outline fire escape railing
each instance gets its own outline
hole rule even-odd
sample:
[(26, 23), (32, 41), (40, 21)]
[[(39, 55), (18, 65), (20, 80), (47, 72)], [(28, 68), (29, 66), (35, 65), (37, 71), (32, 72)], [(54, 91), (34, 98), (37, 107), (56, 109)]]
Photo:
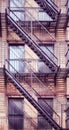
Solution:
[[(26, 1), (26, 3), (30, 6), (28, 7), (22, 7), (21, 3), (19, 1), (20, 6), (16, 5), (18, 4), (13, 1), (13, 5), (14, 3), (15, 7), (10, 7), (10, 10), (8, 7), (9, 11), (8, 9), (9, 14), (11, 10), (12, 15), (15, 15), (13, 17), (22, 23), (20, 24), (23, 25), (24, 23), (23, 29), (25, 25), (25, 28), (26, 29), (27, 29), (31, 31), (31, 36), (33, 34), (36, 38), (39, 43), (44, 42), (40, 40), (40, 36), (39, 38), (36, 34), (34, 34), (33, 26), (34, 27), (37, 25), (40, 29), (41, 27), (40, 33), (41, 31), (44, 32), (45, 36), (48, 34), (50, 40), (56, 41), (55, 37), (49, 32), (47, 28), (43, 26), (43, 25), (39, 20), (39, 16), (38, 15), (40, 8), (34, 7), (31, 5), (30, 4), (27, 0)], [(20, 17), (18, 17), (17, 12), (19, 12), (22, 16), (21, 20)], [(26, 22), (30, 23), (30, 25), (26, 25), (25, 24)], [(32, 14), (33, 11), (33, 16)], [(29, 28), (27, 27), (29, 26)]]
[[(35, 92), (37, 91), (33, 88), (34, 95), (33, 93), (34, 96), (32, 97), (31, 92), (30, 95), (27, 91), (27, 90), (29, 86), (28, 86), (26, 90), (26, 85), (24, 88), (24, 84), (22, 87), (22, 83), (21, 85), (18, 79), (18, 77), (19, 73), (16, 71), (17, 74), (16, 77), (13, 75), (15, 74), (13, 74), (8, 70), (5, 68), (5, 72), (8, 77), (11, 83), (12, 82), (13, 83), (15, 87), (20, 91), (18, 92), (21, 92), (23, 96), (25, 96), (26, 99), (41, 113), (39, 114), (43, 114), (42, 115), (47, 121), (47, 118), (49, 122), (51, 126), (52, 126), (57, 130), (59, 129), (60, 130), (60, 126), (56, 123), (47, 110), (41, 106), (39, 104), (35, 98), (34, 99), (35, 95), (35, 94), (40, 97), (42, 97), (37, 93), (39, 92)], [(46, 102), (42, 102), (45, 103), (51, 112), (54, 112), (53, 115), (55, 112)], [(6, 63), (8, 63), (15, 71), (15, 69), (7, 60)], [(31, 85), (30, 90), (32, 90), (32, 86)], [(56, 114), (57, 116), (57, 113)]]
[(69, 47), (65, 55), (66, 59), (66, 67), (69, 68)]
[[(42, 64), (43, 67), (43, 65), (45, 66), (41, 69), (43, 70), (44, 68), (44, 71), (41, 72), (39, 69), (38, 62), (40, 64), (43, 62), (38, 59), (33, 59), (33, 57), (29, 52), (25, 51), (25, 54), (27, 54), (28, 58), (19, 58), (18, 57), (17, 53), (15, 52), (14, 51), (11, 47), (11, 51), (14, 56), (13, 57), (15, 56), (17, 58), (12, 58), (14, 59), (9, 58), (9, 60), (8, 60), (10, 64), (11, 64), (13, 68), (12, 67), (12, 70), (10, 66), (8, 66), (10, 71), (15, 74), (16, 74), (16, 71), (18, 71), (20, 75), (19, 76), (19, 80), (21, 76), (24, 76), (24, 74), (30, 74), (30, 78), (32, 79), (31, 75), (32, 77), (31, 73), (33, 72), (36, 77), (36, 73), (47, 73), (47, 72), (46, 70), (45, 72), (45, 67), (47, 70), (47, 66), (44, 64)], [(48, 90), (52, 90), (50, 89), (51, 85), (50, 87), (50, 82), (49, 81), (47, 82), (46, 80), (46, 88), (45, 86), (43, 82), (41, 81), (40, 80), (37, 76), (38, 81), (40, 81), (41, 85), (45, 87), (46, 89), (47, 86)], [(19, 54), (22, 53), (23, 53), (21, 49), (19, 49)], [(53, 95), (55, 94), (51, 91)], [(52, 73), (50, 71), (48, 73)], [(21, 70), (19, 70), (20, 67)], [(20, 54), (19, 56), (20, 57)]]
[[(20, 81), (20, 78), (22, 83), (23, 81), (25, 83), (26, 81), (26, 86), (28, 84), (27, 90), (28, 89), (29, 89), (36, 95), (38, 96), (36, 97), (42, 98), (40, 95), (42, 90), (46, 91), (47, 92), (48, 91), (52, 94), (54, 94), (49, 87), (43, 84), (40, 80), (35, 74), (35, 70), (32, 66), (34, 65), (30, 64), (29, 64), (28, 60), (22, 60), (24, 59), (18, 60), (17, 58), (18, 56), (17, 55), (13, 50), (12, 48), (11, 50), (14, 55), (15, 55), (16, 59), (14, 60), (9, 59), (9, 60), (10, 61), (6, 60), (5, 65), (9, 67), (9, 70), (12, 74), (13, 72), (13, 76), (14, 74), (19, 81)], [(29, 74), (29, 80), (28, 82), (27, 77), (23, 79), (24, 78), (21, 78), (21, 74), (25, 72), (20, 71), (22, 72), (18, 72), (16, 65), (16, 64), (13, 63), (13, 65), (11, 61), (15, 61), (16, 63), (17, 59), (19, 63), (18, 62), (19, 66), (20, 64), (19, 68), (22, 68), (20, 66), (21, 66), (24, 64), (25, 65), (25, 69)], [(60, 118), (58, 114), (46, 103), (48, 102), (43, 101), (43, 105), (44, 103), (45, 105), (51, 112), (52, 115), (53, 113), (54, 117), (56, 117), (58, 119), (59, 125), (60, 123)], [(33, 88), (33, 84), (35, 83), (38, 83), (39, 85), (38, 84), (39, 90), (38, 92), (34, 86)], [(21, 53), (21, 48), (20, 51)], [(26, 87), (25, 88), (26, 90)]]
[[(43, 33), (45, 36), (45, 38), (47, 34), (51, 40), (56, 40), (49, 32), (41, 23), (42, 22), (39, 22), (37, 18), (32, 15), (32, 11), (34, 15), (34, 12), (35, 11), (36, 12), (35, 14), (39, 14), (37, 13), (39, 10), (40, 9), (35, 8), (35, 9), (30, 5), (28, 5), (32, 7), (28, 8), (30, 7), (23, 7), (25, 8), (21, 7), (17, 7), (19, 6), (14, 2), (13, 2), (15, 6), (13, 9), (13, 7), (9, 7), (11, 8), (11, 11), (12, 15), (15, 15), (13, 16), (15, 20), (16, 19), (21, 22), (19, 22), (19, 23), (22, 28), (26, 30), (24, 31), (31, 32), (29, 34), (32, 39), (34, 40), (35, 38), (36, 42), (40, 43), (44, 42), (40, 40), (40, 36), (41, 38)], [(39, 24), (37, 25), (42, 29), (40, 30), (41, 36), (37, 35), (34, 31), (33, 26), (33, 24), (36, 24), (32, 22), (36, 22), (35, 21)], [(51, 56), (51, 59), (57, 64), (58, 64), (58, 60), (56, 56), (46, 47), (47, 51), (47, 54), (48, 52)], [(25, 18), (26, 19), (21, 19), (17, 16), (19, 15), (16, 15), (16, 12), (19, 12), (22, 16), (22, 12), (25, 14), (23, 14)], [(26, 24), (30, 23), (28, 24), (30, 25), (25, 25), (26, 21), (28, 23)], [(30, 2), (26, 1), (27, 4), (30, 4), (28, 3)], [(20, 2), (19, 1), (20, 6), (22, 6)], [(10, 13), (10, 10), (9, 11)]]
[[(28, 71), (25, 63), (28, 63), (26, 64), (31, 65), (32, 69), (34, 73), (40, 73), (38, 74), (42, 73), (49, 74), (53, 74), (53, 73), (41, 59), (35, 58), (34, 59), (33, 55), (29, 54), (31, 53), (26, 50), (25, 51), (25, 57), (27, 54), (28, 58), (19, 58), (21, 56), (19, 54), (17, 55), (16, 51), (15, 53), (14, 51), (11, 47), (11, 49), (9, 48), (11, 52), (13, 55), (13, 59), (12, 56), (10, 59), (9, 57), (10, 64), (11, 62), (14, 66), (14, 68), (17, 68), (18, 64), (15, 63), (19, 62), (23, 64), (20, 66), (23, 66), (22, 70), (18, 71), (23, 74), (24, 73), (29, 73), (29, 71)], [(21, 49), (19, 49), (19, 53), (21, 52), (23, 55), (24, 51), (23, 53)], [(19, 55), (19, 57), (17, 56)], [(15, 57), (17, 58), (14, 58)], [(21, 70), (21, 67), (20, 68)]]
[[(22, 26), (20, 25), (21, 24), (13, 20), (13, 18), (10, 17), (10, 16), (7, 14), (7, 17), (9, 22), (8, 24), (10, 24), (10, 26), (12, 26), (11, 28), (13, 28), (13, 30), (15, 30), (17, 34), (19, 35), (19, 37), (21, 37), (22, 38), (22, 40), (24, 39), (26, 43), (27, 42), (27, 45), (29, 45), (29, 47), (31, 47), (35, 53), (36, 52), (38, 48), (39, 53), (42, 53), (43, 55), (46, 55), (47, 57), (50, 61), (51, 62), (51, 65), (53, 64), (53, 65), (55, 65), (56, 68), (58, 68), (58, 66), (56, 64), (52, 59), (50, 59), (50, 57), (38, 45), (31, 37), (26, 31), (24, 28), (22, 28)], [(11, 11), (16, 18), (18, 18), (18, 22), (20, 19), (13, 13), (13, 11)], [(11, 25), (11, 24), (14, 24), (15, 27), (13, 28), (13, 25)], [(53, 54), (54, 58), (53, 59), (55, 58), (57, 59)], [(36, 54), (39, 55), (41, 57), (40, 54)], [(21, 32), (21, 34), (18, 33)], [(35, 48), (32, 47), (35, 47)], [(19, 30), (17, 31), (17, 30)], [(25, 37), (23, 38), (23, 37)], [(36, 50), (35, 49), (36, 48)], [(49, 52), (50, 52), (50, 51)], [(42, 58), (41, 59), (42, 59)]]
[(55, 20), (57, 20), (57, 18), (60, 12), (61, 11), (55, 3), (51, 0), (42, 0), (44, 1), (40, 0), (35, 0), (40, 6), (43, 10), (47, 12), (50, 17)]
[[(30, 6), (32, 7), (20, 7), (16, 6), (18, 7), (12, 7), (9, 9), (8, 7), (7, 12), (10, 12), (7, 14), (10, 14), (10, 17), (12, 13), (12, 17), (13, 15), (15, 21), (17, 21), (17, 20), (21, 22), (22, 26), (23, 25), (23, 23), (25, 27), (27, 26), (28, 27), (24, 22), (28, 22), (28, 23), (25, 23), (28, 24), (29, 23), (30, 25), (29, 24), (30, 29), (32, 29), (34, 27), (38, 26), (37, 27), (38, 29), (38, 27), (42, 29), (43, 29), (45, 34), (47, 35), (48, 34), (50, 40), (55, 41), (56, 41), (55, 37), (50, 33), (46, 27), (44, 27), (44, 25), (40, 22), (38, 13), (39, 13), (40, 8), (34, 7)], [(20, 19), (17, 13), (18, 13), (18, 12), (22, 15), (23, 19), (21, 17)], [(34, 32), (31, 30), (32, 34)], [(33, 11), (33, 16), (32, 14)], [(27, 29), (27, 28), (24, 28), (26, 29)]]
[[(38, 8), (28, 7), (23, 7), (25, 8), (21, 7), (23, 8), (19, 8), (15, 7), (17, 8), (11, 8), (10, 11), (11, 15), (12, 14), (14, 18), (18, 20), (20, 22), (19, 25), (20, 23), (23, 28), (25, 25), (25, 29), (29, 29), (32, 35), (33, 34), (34, 36), (34, 26), (36, 28), (37, 26), (37, 29), (41, 29), (40, 31), (41, 31), (44, 30), (42, 31), (46, 34), (44, 35), (48, 35), (49, 39), (49, 40), (54, 41), (56, 41), (55, 37), (48, 31), (48, 28), (47, 30), (45, 26), (44, 28), (44, 26), (40, 21), (37, 15), (36, 17), (32, 15), (32, 12), (36, 12), (37, 13), (39, 9)], [(18, 12), (25, 18), (21, 19), (20, 19), (17, 14)], [(40, 39), (39, 36), (38, 39)], [(25, 22), (27, 23), (24, 23)]]

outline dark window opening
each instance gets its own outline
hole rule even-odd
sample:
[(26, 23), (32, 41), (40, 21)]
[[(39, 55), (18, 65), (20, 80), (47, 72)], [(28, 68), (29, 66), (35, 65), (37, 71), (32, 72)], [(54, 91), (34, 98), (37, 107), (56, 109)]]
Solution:
[[(46, 119), (44, 118), (43, 117), (39, 112), (38, 114), (38, 130), (52, 130), (52, 128), (50, 124), (49, 125), (48, 121), (44, 120)], [(48, 109), (50, 108), (46, 105), (45, 101), (46, 102), (53, 108), (53, 99), (44, 98), (42, 99), (38, 99), (39, 104), (42, 106), (43, 106), (43, 108), (47, 110), (52, 117), (53, 115), (53, 111), (52, 113), (51, 109)]]
[(66, 127), (68, 130), (69, 126), (69, 99), (67, 99), (67, 103), (66, 110)]
[(14, 98), (9, 98), (8, 101), (8, 118), (9, 130), (13, 130), (11, 129), (16, 130), (23, 130), (23, 99), (17, 99), (19, 98), (13, 99)]
[[(40, 45), (41, 49), (45, 52), (50, 59), (54, 61), (54, 58), (55, 60), (53, 53), (54, 55), (54, 45), (53, 44), (47, 45), (49, 44), (43, 44), (45, 45)], [(39, 59), (38, 66), (38, 71), (41, 73), (52, 73), (52, 72), (46, 64), (45, 66), (45, 63), (40, 60)]]
[(2, 36), (2, 31), (1, 20), (1, 12), (0, 14), (0, 36)]

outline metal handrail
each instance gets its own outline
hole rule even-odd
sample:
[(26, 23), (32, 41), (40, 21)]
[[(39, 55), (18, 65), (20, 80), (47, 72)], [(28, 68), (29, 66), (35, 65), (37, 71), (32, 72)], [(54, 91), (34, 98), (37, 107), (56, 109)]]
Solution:
[[(30, 14), (30, 18), (31, 18), (31, 15), (33, 19), (36, 20), (41, 26), (50, 35), (51, 38), (53, 38), (53, 40), (55, 40), (56, 41), (56, 39), (52, 36), (52, 34), (50, 34), (50, 32), (42, 25), (41, 22), (39, 21), (28, 10), (26, 10)], [(16, 10), (16, 8), (20, 8), (20, 10), (19, 11), (22, 10), (22, 11), (25, 11), (25, 9), (40, 9), (36, 7), (32, 7), (32, 4), (31, 7), (19, 7), (16, 5), (17, 7), (15, 7), (15, 10)], [(26, 1), (29, 4), (29, 2), (28, 1)], [(8, 8), (10, 8), (8, 7)], [(15, 3), (16, 4), (16, 3)], [(12, 7), (13, 8), (13, 7)], [(14, 10), (13, 10), (14, 11)]]
[[(60, 117), (53, 109), (46, 101), (43, 101), (43, 104), (44, 102), (47, 106), (47, 108), (48, 106), (51, 111), (51, 112), (55, 112), (54, 113), (54, 115), (55, 113), (58, 118), (60, 123)], [(41, 86), (45, 87), (44, 86), (43, 84), (36, 76), (31, 69), (32, 73), (32, 76), (35, 76), (35, 77), (38, 81), (39, 82), (40, 82)], [(31, 86), (31, 88), (36, 94), (36, 96), (37, 94), (39, 98), (42, 98), (38, 92)], [(20, 75), (20, 73), (16, 71), (16, 70), (13, 66), (12, 64), (11, 66), (11, 64), (7, 59), (6, 61), (9, 65), (10, 66), (13, 68), (14, 68), (14, 69), (16, 72), (17, 73)], [(13, 73), (13, 75), (14, 75), (14, 74)], [(29, 87), (30, 87), (30, 86), (29, 85)], [(44, 110), (45, 112), (45, 109)], [(52, 114), (53, 114), (53, 113), (52, 113)]]
[[(24, 33), (24, 36), (30, 40), (30, 43), (31, 41), (33, 45), (46, 57), (47, 55), (47, 57), (50, 61), (52, 63), (56, 66), (57, 66), (55, 62), (42, 50), (34, 40), (30, 38), (29, 34), (27, 34), (27, 32), (22, 28), (21, 27), (21, 26), (16, 22), (7, 14), (8, 17), (11, 21), (12, 19), (13, 24), (14, 22), (15, 27), (16, 27), (20, 30), (23, 35)], [(16, 16), (18, 19), (18, 20), (20, 19)], [(12, 13), (15, 15), (13, 12)]]
[(43, 1), (50, 3), (48, 4), (51, 4), (51, 7), (57, 11), (58, 12), (59, 11), (60, 13), (60, 10), (58, 6), (51, 0), (50, 1), (46, 0)]
[[(26, 10), (30, 15), (30, 19), (32, 15), (32, 17), (33, 19), (37, 21), (38, 21), (38, 22), (41, 26), (50, 36), (52, 39), (53, 37), (53, 41), (54, 39), (56, 42), (56, 40), (52, 35), (51, 33), (50, 35), (50, 32), (42, 25), (40, 21), (39, 21), (27, 10)], [(20, 9), (19, 8), (21, 9), (18, 11), (22, 10), (20, 11), (25, 11), (25, 9), (39, 9), (41, 8), (33, 7), (32, 4), (31, 6), (27, 0), (25, 1), (32, 7), (18, 7), (17, 5), (14, 1), (13, 4), (14, 2), (17, 7), (16, 6), (15, 8), (14, 6), (15, 10), (12, 11), (16, 11), (16, 9), (16, 8)], [(20, 1), (19, 3), (21, 4)], [(8, 6), (8, 8), (9, 8), (9, 7)], [(12, 8), (13, 9), (13, 6)]]
[(68, 54), (69, 56), (69, 49), (68, 47), (66, 54), (65, 53), (66, 61), (66, 67), (68, 65), (69, 61)]
[[(45, 48), (46, 49), (54, 56), (57, 61), (59, 59), (54, 55), (53, 51), (52, 53), (46, 45)], [(39, 41), (39, 43), (43, 43), (42, 42), (34, 33), (34, 35)], [(20, 49), (20, 51), (21, 51), (21, 50)], [(25, 51), (26, 51), (26, 50), (25, 49)], [(28, 53), (28, 52), (27, 51), (27, 53)], [(30, 55), (30, 54), (29, 53), (29, 55)], [(33, 57), (32, 58), (33, 60)]]
[[(37, 77), (34, 73), (31, 67), (30, 72), (32, 76), (31, 79), (33, 77), (38, 81), (42, 88), (46, 88), (46, 87)], [(48, 106), (51, 111), (51, 112), (55, 112), (54, 113), (54, 115), (55, 113), (58, 118), (60, 123), (60, 117), (49, 104), (45, 101), (42, 102), (46, 105), (47, 105), (47, 108)], [(13, 71), (17, 71), (15, 72), (19, 75), (18, 78), (21, 74), (12, 66), (14, 65), (10, 65), (12, 64), (7, 60), (6, 61), (9, 65), (10, 66), (15, 70)], [(38, 92), (31, 86), (31, 88), (36, 94), (36, 96), (37, 94), (39, 98), (42, 98)], [(21, 60), (21, 62), (22, 62), (22, 61)], [(29, 87), (30, 87), (30, 86), (29, 85)], [(53, 113), (52, 113), (52, 114), (53, 114)]]
[[(44, 47), (47, 49), (58, 61), (58, 58), (53, 54), (55, 53), (51, 52), (47, 46)], [(34, 35), (39, 41), (39, 43), (43, 43), (42, 42), (34, 33)]]
[(31, 94), (27, 92), (26, 89), (24, 89), (20, 83), (19, 81), (18, 83), (18, 81), (6, 68), (4, 69), (6, 74), (13, 82), (13, 83), (16, 87), (22, 94), (24, 97), (25, 95), (25, 97), (36, 109), (37, 110), (38, 110), (43, 117), (47, 120), (48, 118), (48, 122), (52, 123), (51, 124), (56, 130), (61, 129), (60, 125), (58, 125), (56, 121), (51, 117), (49, 113), (45, 110), (44, 109), (34, 98), (30, 95)]
[[(58, 9), (60, 8), (54, 3), (56, 2), (54, 2), (50, 0), (51, 1), (45, 0), (43, 1), (45, 2), (49, 2), (47, 3), (51, 4), (51, 7), (54, 5), (57, 12), (59, 11), (60, 14), (61, 10), (62, 9)], [(26, 0), (26, 1), (29, 5), (33, 7), (28, 1), (29, 0)], [(45, 11), (44, 10), (44, 12), (45, 12)]]
[[(57, 16), (59, 14), (61, 10), (57, 7), (55, 3), (51, 1), (45, 0), (41, 1), (41, 0), (39, 1), (44, 5), (45, 5), (44, 8), (47, 6), (48, 6), (54, 11), (55, 11), (56, 14), (57, 12)], [(36, 2), (38, 3), (37, 0)], [(42, 2), (43, 2), (44, 3), (42, 3)]]
[[(41, 24), (41, 26), (51, 37), (52, 38), (55, 40), (57, 39), (54, 39), (54, 38), (49, 32), (43, 25), (43, 24), (40, 23), (42, 22), (38, 21), (37, 20), (28, 10), (26, 10), (26, 12), (29, 14), (25, 14), (28, 16), (26, 17), (30, 17), (31, 20), (31, 14), (32, 15), (32, 19), (33, 18), (35, 22), (36, 20), (39, 24), (40, 26)], [(34, 9), (35, 8), (36, 9), (40, 9), (38, 8), (30, 6), (32, 7), (18, 7), (16, 3), (15, 3), (17, 7), (14, 9), (16, 10), (16, 8), (19, 8), (21, 9), (19, 10), (23, 9), (21, 10), (25, 12), (25, 8), (26, 9)], [(46, 47), (49, 52), (58, 60), (58, 58)], [(34, 35), (39, 41), (40, 42), (42, 41), (34, 34)], [(29, 4), (29, 2), (27, 0), (26, 2)], [(21, 4), (20, 1), (19, 3)], [(13, 9), (13, 11), (14, 11), (14, 10)], [(17, 17), (17, 16), (16, 15), (16, 17)], [(30, 15), (30, 16), (29, 16), (29, 15)]]
[[(35, 59), (35, 58), (33, 58), (33, 56), (29, 52), (25, 50), (25, 53), (27, 53), (28, 56), (29, 56), (29, 58), (21, 58), (20, 59), (18, 58), (17, 53), (14, 52), (13, 49), (11, 48), (12, 53), (17, 57), (17, 58), (13, 59), (11, 58), (9, 59), (10, 61), (18, 61), (23, 63), (29, 63), (29, 62), (32, 62), (32, 61), (36, 63), (39, 63), (42, 62), (40, 59)], [(34, 71), (34, 73), (36, 72), (36, 69), (31, 65), (30, 67), (32, 67), (32, 69)], [(19, 49), (21, 53), (22, 51), (21, 49)], [(39, 72), (36, 73), (40, 73), (40, 69)], [(50, 73), (52, 73), (51, 71)], [(19, 56), (20, 57), (20, 56)], [(44, 65), (45, 65), (45, 64)], [(46, 66), (45, 67), (46, 67)]]

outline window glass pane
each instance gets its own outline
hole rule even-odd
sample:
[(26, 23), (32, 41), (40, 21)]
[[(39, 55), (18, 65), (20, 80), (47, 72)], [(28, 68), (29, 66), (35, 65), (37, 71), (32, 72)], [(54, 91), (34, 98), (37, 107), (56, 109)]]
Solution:
[(67, 60), (69, 60), (69, 43), (68, 45), (68, 49), (67, 52), (68, 50), (67, 55)]
[(69, 99), (67, 99), (67, 103), (66, 116), (66, 128), (69, 128)]
[(1, 22), (1, 12), (0, 14), (0, 37), (2, 35), (2, 31)]
[[(54, 53), (54, 46), (53, 45), (41, 45), (40, 47), (41, 47), (41, 49), (48, 55), (48, 57), (50, 57), (52, 60), (55, 60), (53, 59), (54, 58), (53, 55), (51, 54), (51, 52)], [(38, 70), (39, 72), (43, 72), (43, 73), (51, 73), (51, 71), (48, 66), (46, 66), (41, 60), (38, 62)], [(48, 47), (46, 48), (46, 47)], [(47, 48), (49, 48), (47, 49)], [(50, 49), (48, 50), (48, 49)], [(50, 50), (50, 51), (49, 51)]]
[[(41, 106), (43, 106), (43, 108), (47, 110), (49, 113), (50, 114), (52, 115), (53, 114), (51, 109), (49, 109), (49, 107), (50, 105), (52, 109), (53, 107), (53, 99), (49, 99), (45, 98), (43, 99), (39, 99), (38, 101)], [(46, 103), (47, 103), (47, 104), (46, 105)], [(48, 105), (49, 105), (49, 106), (48, 107)]]
[[(54, 46), (52, 45), (47, 45), (43, 46), (40, 46), (43, 51), (51, 58), (52, 58), (52, 56), (51, 52), (54, 53)], [(48, 48), (48, 49), (47, 50), (47, 48)], [(49, 52), (49, 50), (50, 50), (50, 51)]]
[(23, 60), (24, 58), (24, 46), (10, 46), (9, 49), (9, 53), (10, 53), (9, 57), (10, 61), (10, 66), (9, 67), (10, 71), (14, 73), (15, 71), (16, 69), (16, 71), (21, 73), (25, 71), (24, 70), (25, 64)]
[(39, 116), (38, 119), (38, 130), (52, 130), (52, 128), (50, 124), (45, 120), (46, 119), (41, 116)]
[(68, 1), (68, 9), (69, 7), (69, 0)]
[(22, 111), (23, 107), (23, 103), (22, 105), (23, 101), (24, 100), (18, 99), (9, 99), (9, 103), (8, 101), (9, 105), (9, 109), (8, 107), (9, 113), (9, 114), (16, 115), (22, 115), (23, 113), (23, 109)]
[[(52, 128), (50, 124), (42, 117), (44, 116), (41, 116), (40, 112), (38, 115), (38, 130), (52, 130)], [(43, 106), (43, 108), (47, 110), (49, 113), (49, 115), (50, 113), (52, 117), (53, 116), (53, 112), (48, 108), (50, 107), (46, 107), (48, 106), (44, 103), (46, 101), (53, 109), (53, 99), (38, 99), (39, 104), (42, 106)]]
[(17, 116), (9, 116), (8, 120), (9, 126), (9, 130), (23, 130), (23, 117)]
[(23, 99), (9, 99), (8, 102), (8, 120), (9, 126), (9, 130), (23, 130)]
[(52, 73), (48, 66), (43, 62), (40, 60), (39, 59), (37, 66), (38, 64), (38, 72), (41, 73)]
[(21, 59), (19, 58), (24, 58), (24, 46), (19, 46), (21, 45), (17, 46), (11, 46), (9, 47), (10, 51), (10, 59), (19, 59), (17, 58)]
[(21, 11), (21, 8), (24, 7), (24, 0), (10, 0), (10, 7), (13, 12), (14, 13), (10, 12), (11, 17), (14, 18), (15, 21), (22, 20), (23, 22), (24, 18), (24, 11), (25, 10)]
[[(52, 130), (52, 128), (50, 124), (42, 117), (44, 116), (41, 116), (40, 112), (38, 115), (38, 130)], [(53, 106), (53, 99), (38, 99), (39, 104), (42, 106), (43, 106), (43, 108), (47, 110), (49, 113), (49, 115), (50, 113), (52, 117), (53, 116), (53, 112), (51, 111), (50, 110), (48, 106), (47, 108), (47, 106), (44, 102), (46, 101), (52, 108)]]
[(24, 21), (25, 16), (24, 18), (25, 14), (24, 16), (25, 12), (23, 11), (15, 11), (13, 12), (14, 13), (10, 12), (10, 16), (16, 21), (20, 21), (18, 20)]
[(24, 0), (10, 0), (10, 7), (23, 7), (24, 5)]
[(46, 12), (40, 11), (39, 12), (39, 21), (52, 21), (52, 19)]

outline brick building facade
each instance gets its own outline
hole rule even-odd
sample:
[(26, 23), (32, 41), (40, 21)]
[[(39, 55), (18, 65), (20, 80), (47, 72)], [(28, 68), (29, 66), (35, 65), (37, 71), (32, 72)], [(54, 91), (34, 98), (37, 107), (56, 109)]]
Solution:
[(69, 130), (69, 74), (69, 0), (1, 0), (0, 3), (0, 130)]

